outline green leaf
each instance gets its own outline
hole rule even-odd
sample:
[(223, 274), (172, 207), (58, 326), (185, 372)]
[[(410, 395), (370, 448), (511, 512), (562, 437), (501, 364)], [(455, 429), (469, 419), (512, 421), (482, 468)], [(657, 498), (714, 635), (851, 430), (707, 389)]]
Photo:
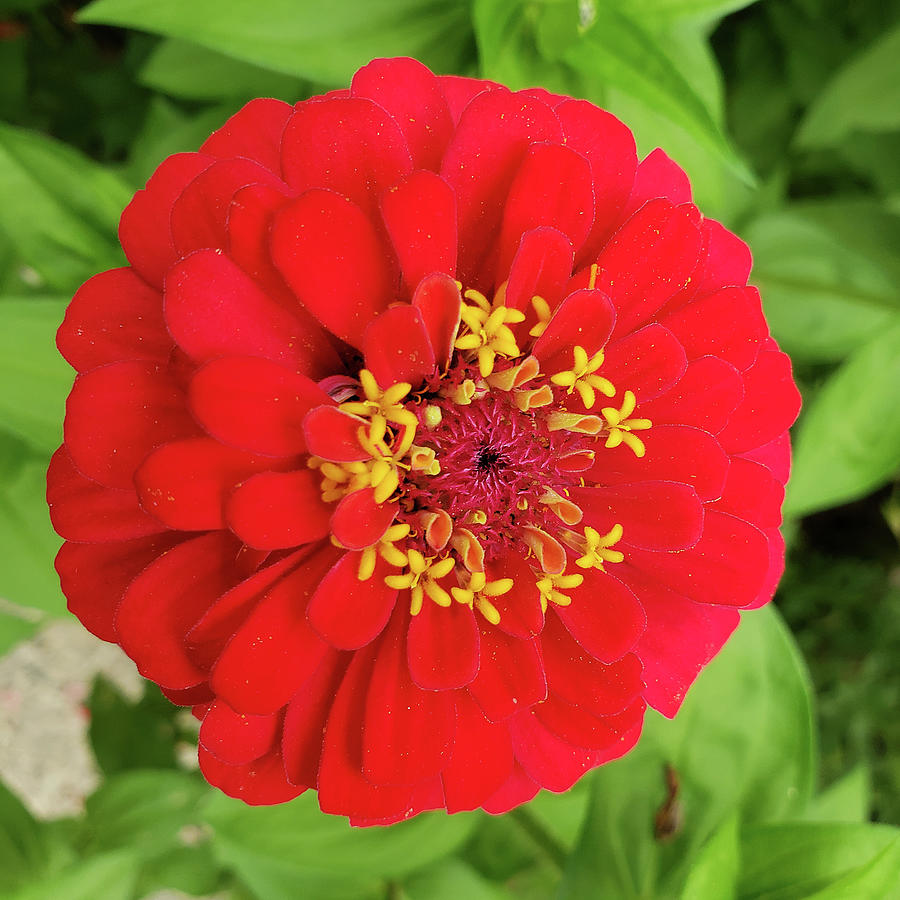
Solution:
[[(601, 768), (591, 776), (593, 796), (578, 846), (570, 858), (563, 884), (562, 897), (609, 896), (623, 899), (678, 895), (692, 862), (705, 842), (736, 810), (744, 821), (778, 820), (805, 809), (814, 778), (814, 744), (810, 690), (804, 666), (791, 637), (772, 607), (746, 613), (734, 637), (696, 682), (677, 717), (672, 722), (651, 714), (637, 748), (624, 758)], [(676, 833), (668, 842), (654, 838), (654, 821), (668, 799), (663, 777), (666, 765), (673, 768), (679, 787), (675, 810), (668, 809)]]
[[(760, 289), (767, 317), (773, 334), (787, 352), (799, 359), (816, 362), (839, 360), (877, 334), (900, 316), (900, 295), (895, 274), (883, 265), (876, 252), (871, 254), (849, 244), (846, 236), (829, 225), (826, 216), (815, 222), (815, 213), (788, 210), (758, 217), (743, 232), (753, 251), (754, 267), (751, 279)], [(845, 210), (848, 221), (844, 228), (851, 231), (855, 221), (865, 228), (865, 212), (851, 207)], [(897, 229), (897, 219), (882, 212), (881, 221), (889, 218)]]
[(466, 838), (479, 818), (473, 815), (424, 814), (406, 822), (382, 828), (352, 829), (344, 819), (320, 813), (312, 791), (287, 804), (276, 807), (250, 807), (221, 795), (212, 796), (205, 807), (205, 820), (213, 828), (213, 848), (223, 865), (233, 869), (244, 882), (264, 900), (290, 900), (301, 894), (305, 897), (350, 897), (378, 895), (382, 879), (395, 879), (453, 852)]
[(697, 856), (694, 864), (691, 868), (683, 891), (680, 900), (732, 900), (736, 895), (737, 881), (740, 865), (739, 831), (737, 816), (731, 816), (715, 832)]
[(810, 107), (797, 133), (797, 145), (808, 147), (831, 146), (854, 131), (875, 132), (891, 131), (900, 128), (900, 25), (897, 25), (844, 65), (824, 88)]
[(727, 14), (751, 5), (758, 0), (618, 0), (619, 5), (622, 5), (636, 13), (654, 20), (668, 20), (684, 18), (698, 18), (705, 21), (717, 19)]
[(149, 859), (178, 845), (178, 833), (186, 825), (200, 824), (198, 809), (201, 800), (211, 792), (208, 786), (198, 775), (174, 770), (143, 770), (127, 772), (110, 778), (86, 801), (86, 817), (83, 823), (80, 841), (87, 852), (107, 851), (125, 847), (135, 847), (142, 858)]
[(235, 59), (187, 41), (170, 39), (161, 42), (151, 54), (139, 72), (138, 80), (141, 84), (174, 97), (209, 101), (230, 98), (249, 100), (255, 97), (277, 97), (293, 103), (304, 93), (304, 84), (299, 79)]
[(112, 172), (90, 161), (73, 149), (42, 135), (0, 123), (0, 225), (21, 256), (52, 288), (68, 292), (96, 271), (121, 264), (122, 257), (116, 241), (116, 227), (121, 213), (132, 193)]
[[(51, 527), (45, 499), (47, 458), (27, 456), (17, 458), (15, 467), (0, 484), (0, 544), (3, 548), (4, 561), (0, 571), (0, 597), (33, 611), (55, 615), (65, 615), (65, 605), (53, 565), (53, 560), (61, 542)], [(0, 468), (6, 443), (0, 434)]]
[(132, 769), (159, 769), (174, 768), (176, 764), (175, 748), (176, 728), (174, 720), (177, 710), (155, 687), (146, 682), (142, 699), (136, 703), (125, 697), (116, 686), (102, 675), (98, 675), (93, 684), (88, 703), (90, 714), (89, 736), (94, 755), (102, 771), (108, 775)]
[(54, 298), (0, 299), (0, 416), (4, 429), (17, 435), (37, 450), (50, 454), (62, 441), (62, 425), (66, 396), (72, 385), (73, 373), (56, 349), (55, 334), (64, 314), (66, 300)]
[(133, 852), (124, 850), (98, 856), (77, 862), (62, 872), (31, 883), (17, 892), (6, 896), (7, 900), (97, 900), (131, 900), (138, 875), (138, 860)]
[(753, 176), (737, 155), (720, 128), (715, 114), (694, 89), (669, 56), (663, 40), (645, 27), (638, 17), (606, 5), (595, 5), (583, 24), (578, 21), (579, 9), (575, 3), (546, 5), (537, 25), (538, 45), (546, 59), (563, 61), (581, 74), (636, 98), (683, 129), (701, 146), (712, 152), (748, 183), (753, 183)]
[(868, 767), (861, 764), (845, 775), (811, 800), (809, 807), (803, 814), (803, 820), (822, 822), (868, 822), (871, 806), (871, 777)]
[(785, 510), (788, 515), (798, 516), (850, 501), (871, 491), (888, 479), (900, 466), (900, 418), (897, 414), (897, 386), (900, 382), (900, 324), (895, 324), (855, 352), (828, 380), (807, 407), (795, 442), (793, 472), (788, 487)]
[[(900, 831), (888, 826), (861, 824), (788, 823), (747, 828), (744, 833), (742, 845), (743, 865), (740, 880), (740, 895), (743, 900), (807, 900), (813, 898), (888, 898), (897, 894), (878, 892), (843, 892), (839, 885), (851, 884), (861, 876), (871, 875), (876, 884), (887, 885), (889, 891), (897, 886), (897, 862), (900, 849)], [(893, 881), (884, 881), (884, 860), (893, 864)]]
[(475, 870), (458, 860), (450, 859), (437, 864), (412, 877), (404, 883), (404, 896), (410, 900), (458, 900), (462, 898), (469, 900), (499, 900), (510, 895), (478, 874)]
[(900, 896), (898, 885), (898, 873), (900, 873), (900, 836), (899, 836), (867, 864), (852, 871), (835, 881), (826, 888), (810, 896), (806, 900), (848, 900), (848, 898), (872, 898), (878, 900)]
[(119, 25), (188, 40), (207, 48), (269, 69), (331, 85), (346, 85), (355, 70), (376, 56), (414, 56), (437, 71), (463, 71), (472, 47), (468, 3), (463, 0), (349, 0), (325, 5), (315, 0), (263, 0), (223, 3), (218, 0), (193, 0), (189, 5), (179, 0), (96, 0), (78, 14), (79, 22)]
[(47, 849), (43, 828), (34, 818), (18, 798), (0, 781), (0, 891), (5, 895), (42, 871), (47, 861)]

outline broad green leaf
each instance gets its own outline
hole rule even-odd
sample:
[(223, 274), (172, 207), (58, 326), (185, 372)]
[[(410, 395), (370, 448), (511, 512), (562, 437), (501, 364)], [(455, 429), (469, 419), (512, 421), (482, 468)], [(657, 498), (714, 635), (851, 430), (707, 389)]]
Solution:
[(20, 642), (31, 637), (37, 632), (45, 617), (39, 612), (30, 608), (11, 603), (3, 598), (0, 598), (0, 656), (4, 655), (7, 651)]
[(403, 893), (406, 900), (472, 900), (500, 900), (511, 895), (486, 879), (464, 863), (455, 859), (450, 859), (432, 866), (413, 876), (404, 883)]
[(900, 24), (844, 65), (824, 88), (809, 109), (797, 135), (797, 144), (810, 147), (830, 146), (854, 131), (883, 132), (900, 128)]
[(900, 836), (899, 836), (867, 864), (848, 873), (825, 888), (808, 897), (807, 900), (848, 900), (848, 898), (873, 898), (873, 900), (888, 900), (900, 896)]
[(137, 703), (125, 697), (114, 684), (102, 675), (98, 675), (94, 681), (88, 703), (90, 714), (89, 736), (94, 755), (102, 771), (107, 775), (135, 769), (174, 769), (176, 764), (175, 750), (176, 730), (174, 719), (178, 711), (159, 691), (155, 685), (145, 682), (144, 695)]
[(158, 770), (137, 770), (110, 777), (87, 801), (81, 836), (82, 846), (89, 852), (113, 850), (123, 847), (133, 847), (146, 860), (177, 845), (178, 832), (186, 825), (199, 823), (199, 803), (211, 790), (199, 776), (181, 771), (162, 769)]
[(47, 849), (43, 829), (21, 802), (4, 784), (0, 781), (0, 892), (3, 896), (42, 871), (47, 862)]
[(737, 816), (730, 816), (710, 838), (697, 856), (694, 864), (691, 868), (680, 900), (732, 900), (736, 895), (737, 882), (740, 865), (739, 830)]
[(537, 43), (545, 58), (564, 62), (581, 74), (638, 99), (683, 129), (701, 146), (717, 155), (741, 177), (752, 183), (753, 177), (735, 153), (716, 120), (716, 115), (693, 88), (670, 57), (663, 41), (634, 16), (624, 10), (601, 4), (592, 7), (589, 14), (579, 20), (579, 9), (575, 3), (546, 5), (537, 25)]
[(751, 281), (759, 286), (768, 320), (774, 335), (786, 351), (799, 359), (818, 362), (839, 360), (877, 334), (900, 316), (900, 293), (894, 273), (856, 247), (849, 246), (847, 239), (826, 224), (800, 211), (787, 210), (758, 217), (742, 232), (755, 254)]
[(669, 20), (685, 18), (707, 21), (714, 20), (733, 12), (751, 5), (758, 0), (617, 0), (618, 4), (652, 20)]
[(134, 185), (143, 186), (165, 158), (175, 153), (197, 150), (211, 133), (223, 125), (239, 107), (239, 103), (224, 103), (196, 112), (185, 112), (165, 97), (154, 97), (149, 106), (144, 124), (132, 147), (126, 173)]
[[(879, 856), (887, 850), (889, 860), (896, 866), (900, 844), (900, 831), (893, 827), (868, 824), (827, 824), (798, 822), (747, 828), (743, 834), (742, 849), (743, 864), (740, 879), (740, 897), (744, 900), (804, 900), (814, 897), (847, 898), (895, 898), (897, 893), (840, 892), (816, 893), (849, 878), (851, 882), (873, 863), (879, 862), (873, 876), (878, 879), (880, 866)], [(893, 868), (894, 880), (887, 883), (890, 888), (897, 888), (897, 869)]]
[(241, 61), (189, 42), (176, 39), (162, 41), (151, 54), (139, 73), (139, 81), (146, 86), (174, 97), (212, 101), (235, 97), (247, 100), (257, 97), (275, 97), (291, 102), (300, 99), (304, 89), (303, 83), (297, 78)]
[(793, 469), (785, 505), (786, 514), (796, 516), (850, 501), (871, 491), (888, 479), (900, 466), (900, 418), (897, 414), (897, 387), (900, 382), (900, 324), (895, 324), (855, 352), (827, 381), (807, 407), (795, 441)]
[(78, 861), (60, 873), (31, 883), (20, 890), (6, 896), (6, 900), (93, 900), (132, 900), (138, 873), (138, 862), (136, 854), (131, 851), (123, 850)]
[(84, 157), (72, 148), (39, 134), (0, 123), (0, 230), (4, 231), (21, 256), (52, 288), (68, 292), (96, 271), (121, 264), (122, 257), (116, 241), (116, 228), (121, 212), (132, 194), (116, 175)]
[(321, 813), (311, 791), (289, 803), (275, 807), (250, 807), (221, 795), (213, 795), (205, 806), (204, 819), (213, 828), (212, 846), (222, 864), (232, 869), (264, 900), (290, 899), (301, 893), (305, 898), (378, 894), (382, 879), (395, 879), (451, 853), (464, 841), (479, 818), (473, 815), (424, 814), (411, 820), (383, 828), (354, 829), (342, 818)]
[[(704, 842), (736, 811), (744, 822), (779, 820), (798, 813), (807, 806), (814, 775), (814, 744), (810, 691), (806, 671), (792, 639), (773, 607), (746, 613), (734, 637), (696, 682), (677, 717), (672, 722), (650, 714), (640, 744), (627, 757), (599, 769), (591, 776), (593, 796), (578, 846), (571, 856), (564, 880), (562, 897), (609, 896), (623, 899), (677, 897), (688, 870)], [(678, 782), (677, 810), (665, 810), (676, 833), (669, 841), (654, 838), (654, 823), (668, 797), (663, 777), (666, 766), (671, 766)]]
[(812, 799), (808, 808), (803, 814), (803, 820), (822, 822), (868, 822), (871, 806), (871, 777), (867, 766), (859, 765)]
[(96, 0), (78, 14), (79, 22), (119, 25), (188, 40), (218, 52), (276, 71), (331, 85), (346, 85), (356, 69), (376, 56), (414, 56), (439, 72), (464, 70), (471, 48), (471, 31), (467, 2), (456, 0), (349, 0), (339, 3), (324, 4), (313, 0), (237, 0), (223, 4), (220, 0), (193, 0), (188, 5), (181, 0)]
[[(60, 615), (65, 614), (65, 605), (53, 565), (54, 557), (61, 542), (52, 530), (45, 500), (47, 458), (27, 456), (19, 459), (0, 484), (0, 544), (3, 548), (3, 564), (0, 568), (0, 597), (33, 611), (37, 617), (43, 614)], [(5, 442), (0, 437), (0, 457)]]
[(64, 313), (66, 300), (54, 298), (0, 299), (0, 416), (4, 429), (23, 439), (36, 450), (50, 454), (62, 441), (62, 425), (66, 396), (71, 387), (73, 374), (56, 349), (55, 335)]

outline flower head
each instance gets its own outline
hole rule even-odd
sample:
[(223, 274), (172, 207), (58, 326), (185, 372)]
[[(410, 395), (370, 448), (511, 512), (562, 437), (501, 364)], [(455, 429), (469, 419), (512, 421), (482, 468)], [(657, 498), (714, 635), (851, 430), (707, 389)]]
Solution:
[(787, 360), (767, 333), (744, 244), (693, 206), (685, 174), (659, 150), (638, 162), (629, 129), (594, 105), (537, 90), (514, 93), (489, 82), (433, 75), (414, 60), (377, 60), (356, 73), (350, 88), (292, 106), (271, 99), (250, 102), (196, 152), (168, 158), (124, 212), (119, 232), (130, 266), (98, 275), (78, 290), (59, 333), (59, 348), (79, 373), (68, 402), (64, 443), (51, 463), (48, 492), (54, 523), (65, 540), (57, 565), (71, 610), (99, 637), (119, 643), (147, 677), (200, 718), (200, 764), (210, 783), (251, 803), (277, 803), (316, 788), (322, 808), (360, 823), (391, 822), (430, 808), (506, 810), (544, 788), (564, 790), (589, 769), (626, 752), (638, 739), (646, 704), (673, 716), (691, 682), (736, 627), (739, 610), (768, 602), (781, 572), (780, 506), (789, 463), (787, 433), (800, 405)]

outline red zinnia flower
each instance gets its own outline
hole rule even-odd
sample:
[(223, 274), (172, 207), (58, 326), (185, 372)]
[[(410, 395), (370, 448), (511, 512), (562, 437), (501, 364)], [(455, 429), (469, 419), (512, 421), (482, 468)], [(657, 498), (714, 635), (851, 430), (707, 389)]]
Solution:
[(79, 372), (66, 408), (65, 439), (49, 470), (49, 497), (55, 526), (66, 539), (57, 563), (70, 608), (94, 634), (119, 644), (174, 702), (192, 706), (201, 723), (200, 764), (210, 783), (251, 803), (278, 803), (314, 787), (323, 809), (361, 823), (394, 821), (430, 808), (506, 810), (545, 789), (564, 791), (587, 770), (626, 752), (638, 739), (646, 703), (671, 717), (697, 673), (718, 652), (745, 609), (768, 602), (784, 565), (779, 510), (789, 463), (788, 429), (800, 405), (787, 360), (767, 334), (745, 244), (693, 206), (686, 175), (659, 150), (638, 164), (632, 134), (617, 119), (587, 102), (431, 73), (412, 59), (375, 61), (355, 74), (351, 88), (291, 106), (271, 99), (251, 102), (195, 152), (167, 159), (123, 213), (119, 235), (131, 266), (97, 275), (78, 290), (59, 333), (60, 350)]

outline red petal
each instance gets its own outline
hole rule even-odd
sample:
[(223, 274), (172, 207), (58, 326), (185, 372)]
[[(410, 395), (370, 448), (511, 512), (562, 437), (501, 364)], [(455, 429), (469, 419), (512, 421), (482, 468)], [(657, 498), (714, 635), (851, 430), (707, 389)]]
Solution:
[(493, 815), (499, 815), (532, 799), (539, 792), (540, 786), (530, 779), (518, 763), (514, 763), (513, 769), (509, 779), (490, 797), (482, 804), (482, 808), (487, 812)]
[(439, 80), (429, 69), (417, 61), (409, 58), (376, 59), (356, 72), (351, 83), (351, 96), (368, 98), (387, 110), (404, 134), (415, 168), (437, 170), (453, 131), (453, 121)]
[(191, 409), (196, 419), (211, 436), (236, 448), (266, 455), (289, 456), (302, 453), (307, 449), (302, 427), (303, 417), (314, 407), (331, 402), (328, 396), (309, 378), (285, 366), (257, 357), (224, 357), (207, 363), (193, 377), (189, 390)]
[(713, 434), (720, 432), (744, 397), (744, 384), (740, 374), (732, 365), (713, 356), (697, 358), (689, 364), (684, 375), (674, 387), (663, 395), (642, 405), (640, 414), (655, 423), (684, 424), (698, 427)]
[(555, 792), (567, 791), (578, 779), (595, 766), (594, 752), (567, 744), (541, 724), (531, 711), (527, 711), (511, 720), (510, 733), (515, 757), (526, 773), (542, 787)]
[(577, 253), (592, 229), (594, 210), (591, 169), (587, 159), (567, 146), (550, 143), (539, 143), (530, 145), (517, 171), (510, 187), (504, 210), (500, 234), (498, 272), (503, 274), (508, 270), (517, 251), (521, 235), (539, 226), (551, 226), (566, 235)]
[(301, 322), (270, 297), (225, 255), (213, 250), (199, 250), (180, 262), (166, 277), (165, 316), (169, 330), (181, 348), (198, 363), (224, 356), (258, 356), (287, 363), (302, 372), (308, 372), (318, 353), (314, 343), (322, 337), (306, 332)]
[(401, 268), (404, 292), (410, 296), (424, 277), (436, 272), (453, 275), (456, 269), (457, 243), (456, 198), (450, 186), (438, 175), (425, 171), (416, 171), (405, 180), (384, 193), (381, 198), (381, 213)]
[(222, 762), (232, 765), (244, 765), (267, 754), (272, 747), (281, 725), (281, 716), (277, 714), (266, 716), (251, 716), (237, 713), (220, 699), (211, 705), (202, 722), (199, 735), (200, 744)]
[(523, 640), (509, 636), (483, 621), (480, 625), (481, 637), (481, 663), (478, 675), (467, 688), (489, 720), (496, 722), (503, 721), (516, 712), (542, 700), (546, 695), (546, 682), (537, 640)]
[(782, 485), (786, 484), (790, 473), (791, 459), (791, 448), (789, 432), (784, 432), (772, 441), (743, 454), (742, 457), (765, 466)]
[(374, 489), (366, 488), (347, 495), (340, 501), (331, 518), (331, 530), (336, 540), (344, 547), (351, 550), (361, 550), (374, 544), (381, 538), (393, 522), (398, 511), (398, 506), (396, 502), (377, 504), (374, 499)]
[(602, 246), (623, 218), (622, 210), (631, 192), (637, 166), (637, 158), (634, 138), (630, 130), (614, 116), (586, 101), (567, 99), (554, 108), (564, 131), (566, 145), (588, 159), (591, 167), (595, 209), (592, 230), (579, 256), (579, 266), (593, 262)]
[(84, 475), (110, 487), (132, 489), (134, 471), (153, 449), (164, 442), (196, 434), (198, 429), (186, 411), (182, 391), (154, 363), (147, 361), (130, 361), (107, 365), (78, 376), (67, 401), (64, 429), (66, 445), (74, 463)]
[(642, 699), (634, 702), (624, 711), (618, 715), (601, 717), (594, 716), (579, 707), (567, 704), (552, 693), (545, 702), (534, 707), (532, 714), (547, 729), (569, 745), (594, 750), (605, 750), (609, 759), (623, 755), (634, 744), (641, 729), (646, 704)]
[(701, 247), (701, 237), (695, 208), (689, 205), (675, 206), (665, 200), (652, 200), (633, 215), (605, 247), (598, 258), (599, 272), (596, 287), (606, 292), (613, 301), (617, 312), (615, 336), (622, 337), (647, 321), (667, 300), (685, 285), (698, 263)]
[[(630, 389), (639, 402), (652, 399), (670, 389), (682, 376), (688, 366), (683, 348), (673, 334), (658, 324), (652, 324), (608, 345), (600, 374), (612, 381), (620, 395)], [(636, 415), (643, 416), (640, 408)]]
[(457, 717), (453, 752), (453, 756), (441, 775), (444, 788), (447, 811), (451, 813), (476, 808), (482, 804), (504, 784), (510, 776), (514, 760), (507, 725), (496, 725), (487, 720), (478, 706), (466, 692), (459, 692), (456, 696)]
[(656, 552), (630, 549), (626, 557), (626, 562), (688, 598), (701, 602), (741, 607), (753, 602), (761, 590), (769, 565), (769, 551), (767, 539), (760, 529), (730, 515), (707, 508), (703, 537), (692, 549), (677, 553)]
[(215, 161), (211, 157), (194, 153), (181, 153), (168, 157), (157, 169), (143, 190), (137, 192), (123, 213), (119, 224), (118, 235), (128, 260), (140, 276), (156, 288), (161, 288), (167, 271), (178, 259), (170, 228), (170, 214), (173, 203), (190, 181)]
[(306, 618), (306, 606), (318, 583), (334, 560), (337, 549), (326, 545), (272, 587), (239, 627), (219, 658), (212, 672), (210, 682), (214, 692), (239, 712), (261, 715), (271, 714), (287, 703), (297, 690), (313, 673), (329, 649), (311, 629)]
[(671, 330), (683, 346), (690, 360), (707, 354), (720, 357), (740, 370), (744, 370), (753, 364), (768, 333), (757, 288), (751, 287), (739, 288), (726, 288), (684, 305), (660, 318), (660, 323)]
[(56, 558), (56, 568), (60, 578), (63, 594), (68, 598), (68, 608), (91, 633), (106, 641), (117, 642), (118, 636), (115, 626), (115, 614), (126, 588), (142, 570), (159, 556), (181, 540), (182, 536), (169, 533), (120, 542), (107, 542), (96, 544), (64, 543)]
[(333, 405), (316, 407), (307, 414), (303, 422), (303, 431), (308, 450), (312, 454), (334, 462), (350, 462), (370, 459), (370, 453), (361, 447), (358, 438), (359, 429), (368, 427), (366, 420), (342, 411)]
[(543, 626), (544, 618), (535, 574), (528, 562), (516, 553), (510, 553), (486, 565), (487, 580), (491, 581), (509, 577), (513, 579), (514, 585), (508, 593), (490, 599), (500, 615), (500, 622), (496, 627), (513, 637), (529, 639), (540, 633)]
[(640, 598), (647, 615), (647, 626), (638, 644), (637, 653), (643, 661), (646, 686), (643, 693), (647, 703), (671, 719), (677, 712), (688, 689), (704, 666), (718, 653), (739, 622), (740, 615), (736, 610), (697, 603), (656, 582), (632, 567), (622, 568), (621, 575)]
[(378, 556), (373, 575), (364, 582), (358, 578), (360, 557), (359, 553), (344, 553), (321, 581), (311, 599), (307, 612), (309, 623), (321, 637), (335, 648), (342, 650), (355, 650), (370, 643), (383, 631), (395, 606), (398, 591), (385, 585), (384, 576), (397, 571)]
[(135, 473), (135, 484), (141, 504), (149, 512), (171, 528), (190, 531), (195, 530), (220, 529), (225, 527), (224, 510), (225, 503), (234, 486), (255, 472), (272, 467), (274, 460), (224, 446), (213, 439), (203, 437), (172, 442), (155, 450)]
[(453, 351), (453, 346), (459, 326), (461, 305), (461, 297), (458, 285), (450, 276), (436, 273), (423, 279), (417, 286), (411, 303), (421, 314), (438, 365), (443, 367), (449, 364)]
[(281, 143), (284, 130), (288, 120), (293, 113), (293, 106), (282, 101), (269, 98), (252, 100), (230, 117), (226, 123), (212, 134), (201, 146), (201, 152), (221, 158), (243, 157), (253, 160), (275, 173), (279, 173), (281, 168)]
[(731, 461), (721, 499), (714, 504), (714, 508), (750, 522), (761, 528), (777, 528), (782, 522), (781, 508), (784, 497), (784, 487), (764, 465), (734, 456)]
[(441, 691), (464, 687), (474, 679), (478, 671), (480, 642), (478, 625), (472, 608), (455, 602), (447, 609), (427, 600), (418, 614), (412, 617), (408, 633), (408, 663), (412, 679), (422, 690)]
[(409, 808), (412, 790), (411, 786), (374, 785), (362, 775), (362, 749), (368, 691), (380, 647), (373, 646), (356, 653), (335, 696), (325, 730), (318, 781), (318, 799), (322, 812), (373, 819), (384, 818), (402, 813)]
[(530, 144), (540, 141), (560, 141), (561, 128), (551, 109), (541, 101), (517, 96), (503, 89), (482, 92), (476, 96), (464, 111), (443, 160), (441, 172), (457, 195), (460, 242), (460, 252), (457, 275), (466, 286), (489, 289), (493, 282), (493, 273), (482, 262), (492, 249), (501, 221), (506, 198), (518, 168)]
[(612, 575), (592, 569), (582, 572), (584, 581), (581, 587), (570, 592), (573, 602), (568, 606), (552, 606), (555, 611), (573, 638), (592, 656), (607, 664), (620, 659), (634, 648), (646, 625), (646, 617), (640, 602), (631, 589)]
[[(571, 276), (574, 254), (571, 243), (565, 235), (555, 229), (544, 226), (523, 234), (510, 267), (509, 276), (504, 302), (507, 307), (529, 312), (531, 299), (536, 295), (546, 300), (551, 308), (555, 308), (563, 297), (566, 286)], [(500, 280), (506, 277), (506, 271), (498, 270), (497, 276)]]
[(440, 75), (438, 80), (450, 110), (454, 125), (458, 123), (462, 113), (473, 99), (482, 92), (499, 89), (503, 90), (502, 86), (495, 82), (476, 78), (451, 75)]
[(199, 749), (200, 768), (207, 781), (227, 795), (240, 800), (249, 805), (272, 805), (286, 802), (302, 794), (307, 788), (293, 786), (287, 782), (281, 754), (276, 751), (245, 765), (232, 766), (220, 761), (201, 745)]
[(337, 692), (349, 664), (349, 655), (332, 651), (327, 653), (320, 665), (291, 700), (285, 712), (282, 746), (285, 767), (289, 781), (294, 784), (316, 788), (326, 723)]
[(575, 345), (582, 346), (590, 357), (605, 345), (613, 328), (616, 314), (609, 299), (602, 291), (585, 289), (576, 291), (568, 295), (557, 308), (545, 331), (537, 340), (532, 352), (540, 361), (542, 371), (552, 374), (571, 368), (574, 362), (573, 349)]
[(417, 308), (407, 305), (397, 305), (383, 312), (369, 324), (365, 332), (363, 347), (366, 367), (371, 371), (379, 385), (385, 388), (399, 382), (410, 382), (415, 389), (435, 370), (435, 356), (422, 315)]
[(410, 784), (439, 773), (449, 759), (452, 752), (455, 723), (455, 702), (451, 693), (446, 691), (423, 691), (412, 682), (407, 659), (406, 631), (408, 619), (406, 610), (400, 610), (379, 640), (376, 660), (368, 686), (363, 726), (362, 756), (364, 777), (377, 784)]
[(662, 149), (656, 148), (642, 160), (638, 167), (632, 191), (625, 210), (625, 216), (629, 216), (653, 198), (665, 198), (674, 204), (691, 202), (691, 186), (687, 175)]
[(556, 616), (548, 616), (541, 638), (541, 644), (549, 688), (563, 700), (581, 707), (597, 716), (615, 715), (621, 712), (639, 696), (643, 687), (641, 661), (632, 653), (611, 664), (604, 664), (587, 653), (571, 636)]
[(695, 284), (691, 284), (696, 296), (703, 296), (727, 286), (735, 285), (739, 287), (746, 285), (752, 266), (752, 258), (750, 248), (738, 237), (715, 220), (704, 219), (702, 226), (707, 253)]
[(64, 444), (52, 457), (47, 476), (47, 500), (54, 529), (69, 541), (115, 541), (128, 540), (162, 532), (166, 528), (141, 509), (134, 490), (120, 490), (105, 487), (83, 476), (74, 466)]
[(646, 455), (639, 459), (625, 444), (615, 448), (598, 447), (596, 460), (590, 471), (584, 474), (587, 480), (608, 484), (619, 484), (653, 480), (680, 482), (691, 486), (702, 500), (712, 500), (721, 496), (730, 461), (714, 437), (701, 430), (685, 426), (659, 425), (640, 433), (646, 447)]
[(226, 225), (229, 208), (233, 197), (242, 188), (252, 184), (265, 184), (277, 189), (284, 189), (281, 179), (271, 171), (248, 159), (239, 158), (220, 160), (215, 162), (192, 180), (173, 204), (170, 223), (174, 244), (179, 256), (184, 256), (194, 250), (209, 248), (226, 249), (228, 240)]
[(150, 287), (129, 268), (118, 268), (96, 275), (79, 288), (67, 309), (64, 320), (57, 334), (57, 344), (61, 353), (77, 371), (84, 371), (112, 362), (141, 359), (163, 363), (167, 361), (173, 345), (162, 318), (162, 298), (158, 291)]
[(406, 141), (395, 120), (380, 106), (363, 97), (325, 99), (299, 105), (284, 132), (282, 151), (282, 165), (285, 179), (298, 193), (315, 188), (327, 188), (347, 197), (369, 214), (376, 212), (378, 195), (412, 171), (412, 163)]
[(289, 472), (264, 472), (254, 475), (237, 487), (227, 503), (226, 516), (228, 525), (245, 544), (256, 549), (271, 550), (294, 547), (323, 538), (329, 533), (332, 508), (321, 500), (321, 476), (308, 468)]
[(745, 452), (773, 440), (792, 425), (800, 410), (801, 398), (792, 376), (790, 359), (785, 353), (768, 351), (761, 352), (755, 364), (744, 373), (745, 394), (742, 402), (731, 416), (728, 424), (718, 436), (724, 449), (729, 453)]
[(272, 564), (260, 569), (220, 597), (188, 633), (187, 638), (192, 658), (205, 667), (211, 668), (227, 642), (266, 592), (278, 581), (311, 555), (316, 548), (308, 546)]
[(366, 326), (394, 297), (393, 261), (371, 222), (357, 205), (338, 194), (325, 190), (315, 189), (307, 192), (286, 206), (275, 218), (271, 233), (271, 250), (273, 261), (302, 304), (334, 334), (357, 347), (361, 347)]
[(206, 673), (191, 660), (186, 647), (186, 634), (216, 600), (239, 581), (241, 574), (233, 564), (240, 546), (230, 534), (220, 532), (203, 535), (184, 542), (160, 556), (130, 584), (117, 610), (116, 625), (121, 646), (135, 662), (142, 675), (170, 688), (180, 689), (192, 686), (206, 679)]

